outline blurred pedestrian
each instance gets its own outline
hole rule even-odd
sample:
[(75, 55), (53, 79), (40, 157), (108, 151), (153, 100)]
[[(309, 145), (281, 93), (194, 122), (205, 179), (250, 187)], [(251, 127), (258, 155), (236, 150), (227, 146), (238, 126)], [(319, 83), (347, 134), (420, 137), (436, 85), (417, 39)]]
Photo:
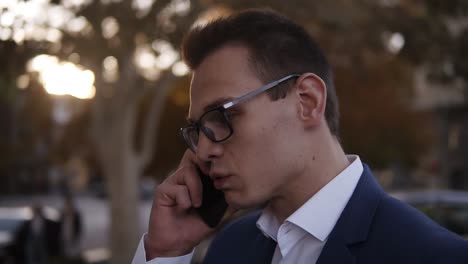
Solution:
[(64, 203), (61, 216), (61, 235), (63, 254), (66, 259), (70, 262), (79, 262), (81, 255), (81, 246), (82, 226), (82, 222), (81, 215), (74, 201), (72, 196), (69, 194), (64, 197)]
[(46, 220), (43, 214), (42, 207), (40, 204), (35, 204), (31, 207), (32, 211), (32, 217), (29, 223), (26, 234), (25, 257), (26, 264), (44, 264), (48, 262), (48, 248)]

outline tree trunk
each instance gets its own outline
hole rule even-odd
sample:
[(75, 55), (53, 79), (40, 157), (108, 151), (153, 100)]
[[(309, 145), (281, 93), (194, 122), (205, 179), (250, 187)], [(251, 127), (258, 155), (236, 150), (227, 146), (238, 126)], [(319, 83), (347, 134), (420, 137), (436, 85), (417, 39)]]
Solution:
[[(138, 112), (137, 106), (141, 97), (147, 94), (148, 90), (153, 88), (125, 91), (133, 85), (124, 85), (138, 83), (131, 69), (126, 69), (122, 75), (117, 86), (113, 88), (121, 92), (110, 99), (98, 94), (93, 106), (93, 138), (97, 148), (105, 177), (109, 196), (110, 215), (109, 246), (111, 253), (110, 263), (115, 264), (130, 263), (140, 238), (139, 203), (138, 183), (142, 172), (154, 153), (154, 142), (157, 136), (160, 118), (167, 95), (171, 87), (174, 77), (170, 72), (164, 72), (157, 84), (157, 89), (152, 95), (151, 106), (144, 122), (143, 131), (135, 131)], [(143, 148), (137, 153), (134, 147), (135, 134), (143, 137)], [(104, 84), (99, 78), (97, 84)]]
[(106, 177), (110, 208), (110, 217), (111, 221), (109, 238), (110, 240), (111, 258), (110, 263), (115, 264), (126, 264), (130, 263), (140, 238), (139, 217), (139, 208), (138, 185), (140, 170), (131, 144), (132, 140), (130, 130), (135, 128), (132, 125), (135, 117), (131, 111), (127, 111), (119, 116), (117, 112), (113, 117), (111, 122), (101, 123), (100, 132), (100, 136), (97, 142), (103, 167), (104, 173)]

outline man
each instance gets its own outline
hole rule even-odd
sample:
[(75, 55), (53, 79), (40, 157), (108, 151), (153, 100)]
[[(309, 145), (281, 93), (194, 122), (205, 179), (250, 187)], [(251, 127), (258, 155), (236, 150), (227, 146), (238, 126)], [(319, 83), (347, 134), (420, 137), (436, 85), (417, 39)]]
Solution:
[(48, 218), (44, 213), (44, 209), (41, 203), (36, 203), (31, 206), (32, 218), (24, 227), (20, 232), (19, 237), (18, 252), (22, 255), (17, 257), (20, 263), (34, 264), (47, 263), (53, 262), (60, 254), (60, 247), (58, 233), (59, 235), (59, 223)]
[(178, 170), (157, 187), (153, 203), (148, 232), (141, 241), (133, 263), (189, 263), (194, 246), (213, 231), (203, 222), (194, 209), (200, 206), (202, 201), (202, 188), (197, 168), (213, 179), (216, 188), (223, 191), (228, 204), (233, 210), (265, 205), (263, 210), (254, 212), (228, 225), (215, 238), (205, 258), (206, 263), (468, 263), (468, 242), (439, 226), (417, 211), (389, 197), (379, 187), (367, 166), (355, 155), (346, 156), (338, 141), (338, 106), (330, 67), (321, 51), (304, 29), (272, 11), (248, 10), (213, 22), (190, 32), (183, 43), (182, 52), (185, 60), (192, 69), (191, 100), (188, 118), (191, 125), (181, 130), (189, 147), (182, 159)]
[(82, 218), (80, 212), (75, 204), (72, 194), (68, 193), (64, 197), (64, 203), (63, 208), (61, 214), (61, 243), (63, 250), (63, 254), (67, 261), (71, 263), (79, 263), (80, 261), (81, 248), (82, 222)]

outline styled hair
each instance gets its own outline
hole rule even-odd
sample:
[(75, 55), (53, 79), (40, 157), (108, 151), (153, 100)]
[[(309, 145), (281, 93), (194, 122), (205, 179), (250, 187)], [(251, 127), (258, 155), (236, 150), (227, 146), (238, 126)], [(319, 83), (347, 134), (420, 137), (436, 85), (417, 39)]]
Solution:
[[(196, 27), (189, 31), (182, 42), (181, 51), (184, 61), (192, 70), (197, 68), (207, 56), (226, 45), (231, 44), (239, 44), (247, 48), (249, 53), (249, 66), (253, 72), (263, 83), (267, 83), (290, 74), (312, 72), (323, 80), (327, 88), (327, 98), (325, 116), (329, 129), (333, 135), (338, 136), (339, 126), (339, 116), (338, 101), (333, 81), (332, 70), (325, 56), (315, 41), (304, 28), (282, 15), (270, 10), (258, 9), (249, 9), (229, 16), (217, 19), (205, 25)], [(286, 96), (292, 86), (286, 83), (268, 91), (271, 100), (277, 100)]]

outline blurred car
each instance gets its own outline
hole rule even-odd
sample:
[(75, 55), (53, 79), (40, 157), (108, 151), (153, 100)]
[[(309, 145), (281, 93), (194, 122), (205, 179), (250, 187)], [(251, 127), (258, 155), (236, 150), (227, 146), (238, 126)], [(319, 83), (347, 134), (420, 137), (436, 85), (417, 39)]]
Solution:
[[(25, 263), (26, 242), (28, 237), (29, 227), (33, 215), (32, 208), (28, 207), (0, 207), (0, 264), (7, 264)], [(61, 225), (59, 212), (55, 209), (51, 207), (43, 206), (42, 211), (46, 224), (46, 228), (47, 244), (48, 250), (51, 255), (59, 255), (60, 249), (60, 229)]]
[(424, 213), (438, 223), (451, 231), (467, 238), (468, 238), (468, 191), (442, 190), (427, 190), (423, 191), (403, 191), (390, 193), (392, 196), (411, 205)]

